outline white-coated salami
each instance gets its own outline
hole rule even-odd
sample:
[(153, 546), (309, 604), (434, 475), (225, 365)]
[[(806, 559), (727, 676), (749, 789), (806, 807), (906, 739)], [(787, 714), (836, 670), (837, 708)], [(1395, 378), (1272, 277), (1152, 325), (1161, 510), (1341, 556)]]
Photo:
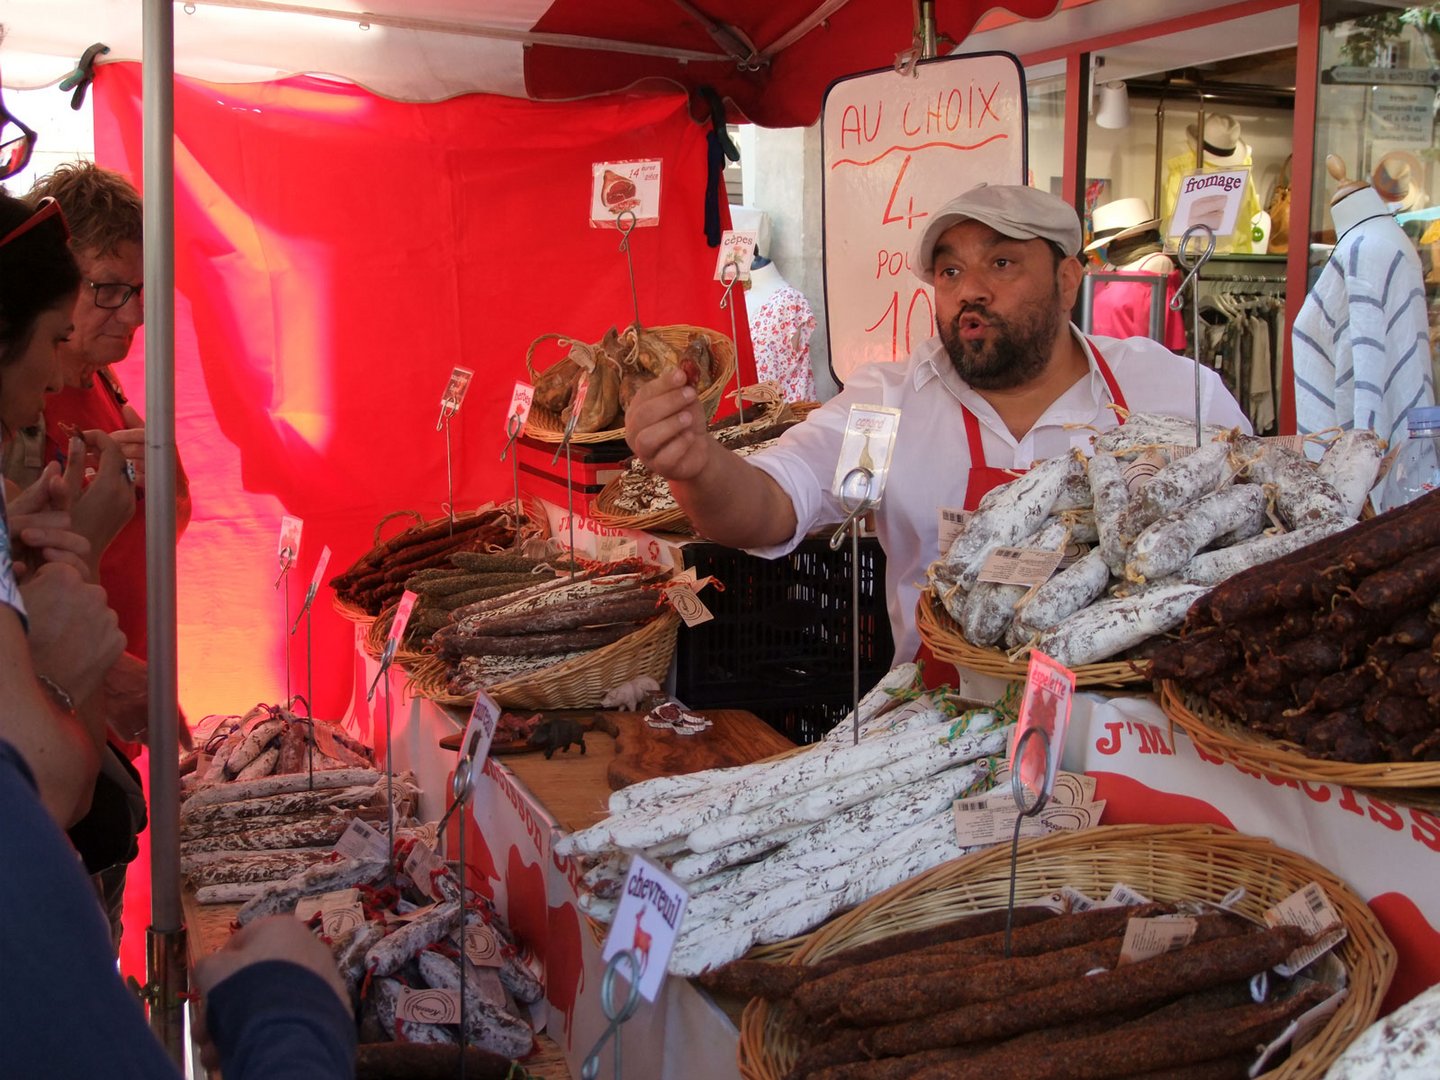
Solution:
[(1343, 433), (1330, 444), (1316, 467), (1317, 474), (1333, 486), (1340, 498), (1345, 516), (1354, 519), (1358, 518), (1375, 483), (1385, 452), (1385, 442), (1374, 432), (1367, 429), (1353, 429)]
[(1191, 604), (1209, 590), (1202, 586), (1175, 584), (1149, 589), (1139, 595), (1100, 601), (1078, 612), (1045, 633), (1036, 644), (1036, 648), (1068, 667), (1098, 662), (1123, 651), (1151, 637), (1167, 632), (1180, 624)]
[(1237, 484), (1203, 496), (1192, 503), (1170, 512), (1151, 525), (1137, 537), (1131, 547), (1126, 566), (1126, 579), (1137, 582), (1158, 580), (1178, 572), (1202, 549), (1221, 536), (1232, 532), (1257, 533), (1265, 522), (1266, 496), (1263, 488), (1253, 484)]
[(1015, 611), (1015, 618), (1029, 633), (1047, 630), (1102, 596), (1110, 581), (1111, 572), (1101, 549), (1096, 548), (1056, 575), (1033, 592)]

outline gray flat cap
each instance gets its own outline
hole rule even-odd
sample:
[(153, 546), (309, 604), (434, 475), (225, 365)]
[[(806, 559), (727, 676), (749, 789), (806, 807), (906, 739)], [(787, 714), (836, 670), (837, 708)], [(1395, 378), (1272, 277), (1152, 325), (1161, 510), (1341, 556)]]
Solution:
[(913, 252), (912, 270), (924, 281), (933, 284), (934, 272), (933, 252), (944, 231), (966, 220), (975, 220), (987, 225), (1003, 235), (1019, 240), (1040, 239), (1052, 241), (1067, 255), (1074, 256), (1080, 250), (1082, 238), (1081, 226), (1075, 211), (1061, 199), (1031, 187), (1020, 185), (995, 185), (981, 184), (947, 203), (932, 215)]

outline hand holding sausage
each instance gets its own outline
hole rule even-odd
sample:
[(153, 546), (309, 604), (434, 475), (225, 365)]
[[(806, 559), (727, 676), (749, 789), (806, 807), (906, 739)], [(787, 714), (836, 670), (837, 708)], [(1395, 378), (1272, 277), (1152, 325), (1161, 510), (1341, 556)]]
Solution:
[(126, 460), (130, 462), (135, 471), (135, 484), (138, 490), (145, 487), (145, 460), (146, 450), (144, 421), (130, 404), (126, 403), (122, 407), (122, 414), (127, 427), (111, 433), (110, 437), (120, 448)]
[(709, 459), (710, 441), (696, 391), (689, 385), (682, 371), (673, 368), (640, 387), (626, 411), (626, 440), (632, 450), (651, 471), (670, 480), (691, 480), (700, 474)]
[(98, 455), (94, 475), (87, 486), (74, 499), (71, 510), (74, 529), (89, 539), (92, 549), (92, 559), (97, 562), (101, 554), (134, 514), (136, 505), (135, 487), (126, 470), (126, 458), (119, 445), (103, 432), (92, 430), (84, 433), (84, 445)]

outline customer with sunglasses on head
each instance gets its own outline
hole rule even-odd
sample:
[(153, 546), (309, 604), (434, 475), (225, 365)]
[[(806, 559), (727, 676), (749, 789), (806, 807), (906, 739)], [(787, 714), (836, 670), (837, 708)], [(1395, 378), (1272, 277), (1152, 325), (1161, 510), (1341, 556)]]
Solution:
[[(106, 737), (89, 703), (126, 643), (100, 586), (83, 581), (59, 523), (30, 527), (25, 538), (40, 564), (25, 567), (26, 584), (17, 586), (5, 507), (0, 503), (0, 823), (0, 969), (24, 974), (0, 1010), (0, 1074), (19, 1079), (94, 1075), (148, 1080), (181, 1076), (151, 1033), (138, 1003), (116, 972), (106, 925), (72, 849), (60, 829), (86, 813)], [(206, 1064), (222, 1066), (227, 1080), (352, 1077), (356, 1035), (347, 997), (328, 949), (291, 915), (251, 923), (220, 952), (196, 965), (193, 981), (207, 999), (201, 1020)], [(58, 204), (47, 200), (34, 210), (0, 193), (0, 440), (30, 418), (60, 381), (58, 350), (68, 337), (80, 278)]]

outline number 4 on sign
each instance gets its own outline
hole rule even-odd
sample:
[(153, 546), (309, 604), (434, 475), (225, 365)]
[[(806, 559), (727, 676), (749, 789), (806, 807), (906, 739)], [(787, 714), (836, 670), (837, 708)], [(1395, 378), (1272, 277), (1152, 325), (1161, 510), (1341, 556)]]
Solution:
[(904, 214), (898, 214), (892, 213), (895, 206), (897, 196), (911, 160), (911, 155), (907, 154), (902, 163), (889, 197), (882, 219), (882, 224), (888, 224), (899, 221), (904, 221), (908, 229), (913, 229), (915, 220), (930, 215), (925, 211), (915, 211), (913, 196), (907, 196), (908, 212)]

